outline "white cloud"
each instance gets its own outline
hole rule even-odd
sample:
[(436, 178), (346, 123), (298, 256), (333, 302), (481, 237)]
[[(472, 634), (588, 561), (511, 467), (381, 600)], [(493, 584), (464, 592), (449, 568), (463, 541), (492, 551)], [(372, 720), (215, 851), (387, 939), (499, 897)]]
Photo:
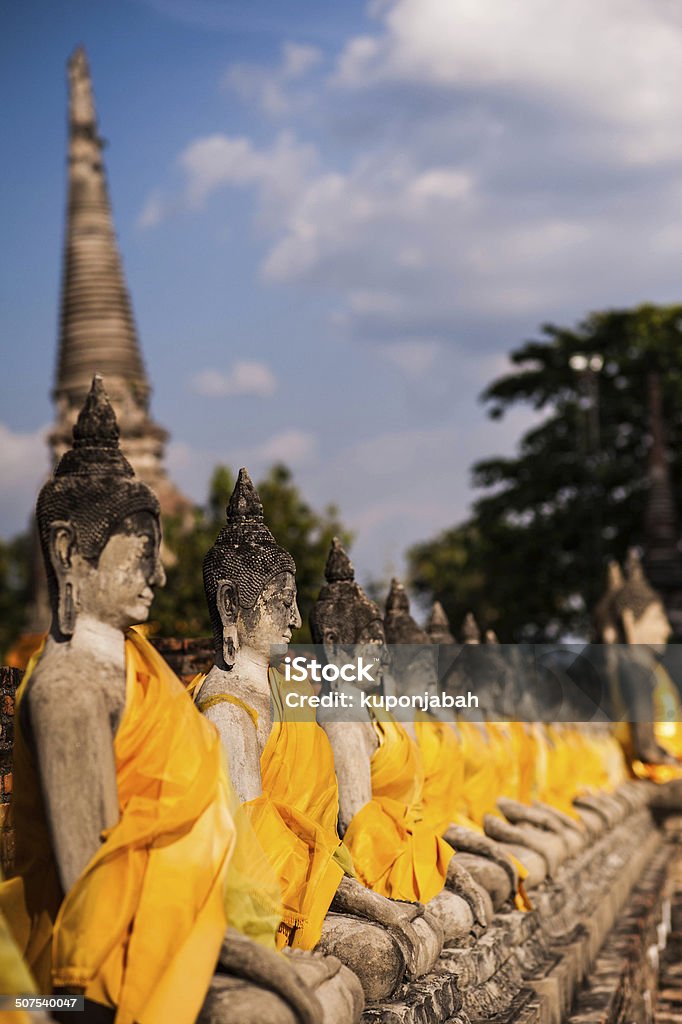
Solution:
[(38, 490), (48, 475), (48, 450), (46, 442), (47, 426), (29, 433), (15, 432), (0, 422), (0, 477), (2, 484), (0, 491), (0, 532), (3, 536), (8, 537), (25, 530), (32, 514)]
[(383, 357), (410, 377), (420, 376), (431, 370), (435, 363), (437, 357), (442, 350), (442, 343), (437, 340), (410, 339), (397, 341), (381, 346), (381, 352)]
[(382, 6), (380, 30), (374, 36), (359, 36), (348, 41), (338, 59), (335, 82), (359, 90), (382, 81), (396, 81), (442, 88), (504, 90), (508, 96), (527, 97), (540, 105), (551, 103), (622, 128), (621, 153), (636, 162), (682, 153), (678, 132), (674, 130), (682, 113), (682, 9), (664, 0), (574, 0), (569, 4), (557, 4), (551, 0), (526, 0), (519, 4), (501, 4), (496, 0), (395, 0)]
[(297, 467), (307, 463), (312, 459), (317, 450), (317, 440), (311, 433), (297, 429), (290, 429), (275, 435), (262, 444), (247, 452), (247, 461), (258, 464), (269, 464), (277, 462), (283, 462), (292, 467)]
[(322, 53), (317, 47), (293, 42), (286, 42), (282, 45), (280, 61), (274, 68), (250, 63), (235, 63), (229, 67), (223, 79), (223, 85), (237, 93), (241, 99), (252, 105), (256, 104), (263, 112), (272, 117), (281, 117), (308, 105), (308, 97), (305, 92), (292, 90), (292, 85), (298, 85), (322, 62)]
[(268, 364), (256, 361), (237, 361), (228, 373), (215, 369), (206, 369), (193, 376), (190, 383), (193, 391), (203, 396), (219, 398), (241, 396), (251, 396), (269, 399), (277, 390), (277, 381)]

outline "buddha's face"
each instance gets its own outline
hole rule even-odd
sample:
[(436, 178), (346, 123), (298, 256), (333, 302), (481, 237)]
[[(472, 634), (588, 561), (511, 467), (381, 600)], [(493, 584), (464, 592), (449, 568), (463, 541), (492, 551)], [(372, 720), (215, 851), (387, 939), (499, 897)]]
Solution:
[(355, 607), (336, 607), (322, 627), (322, 642), (324, 649), (326, 662), (340, 667), (349, 664), (357, 663), (361, 657), (365, 665), (369, 665), (372, 678), (372, 683), (362, 679), (352, 684), (360, 689), (373, 690), (380, 684), (383, 674), (389, 663), (389, 658), (383, 623), (380, 617), (368, 619), (366, 615), (357, 615)]
[(240, 646), (249, 648), (254, 651), (269, 658), (273, 647), (278, 647), (278, 653), (283, 653), (290, 641), (293, 630), (300, 628), (301, 619), (296, 599), (296, 587), (294, 575), (289, 572), (283, 572), (274, 577), (262, 591), (253, 609), (240, 609), (237, 621), (237, 632)]
[(100, 555), (95, 567), (75, 551), (71, 560), (73, 578), (76, 584), (76, 609), (78, 615), (86, 615), (123, 631), (131, 625), (147, 621), (154, 594), (154, 588), (165, 584), (165, 574), (159, 557), (160, 531), (158, 520), (149, 512), (139, 512), (122, 520), (110, 537)]
[(659, 652), (663, 651), (673, 631), (661, 601), (652, 601), (639, 617), (635, 618), (631, 612), (628, 617), (624, 612), (623, 618), (629, 643), (646, 645)]
[(400, 645), (393, 648), (393, 656), (394, 674), (402, 692), (411, 693), (436, 692), (438, 688), (438, 679), (436, 659), (436, 649), (432, 647), (419, 649), (409, 645), (401, 650)]

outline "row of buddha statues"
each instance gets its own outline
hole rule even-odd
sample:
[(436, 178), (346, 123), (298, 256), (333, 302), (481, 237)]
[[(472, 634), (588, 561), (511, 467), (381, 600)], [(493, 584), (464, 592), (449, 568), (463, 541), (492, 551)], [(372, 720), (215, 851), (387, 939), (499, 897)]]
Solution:
[[(296, 565), (265, 525), (262, 505), (246, 470), (240, 470), (223, 527), (203, 562), (203, 577), (215, 642), (214, 666), (188, 687), (176, 677), (140, 627), (147, 620), (155, 589), (164, 584), (159, 506), (153, 492), (135, 477), (119, 446), (118, 427), (101, 379), (96, 377), (73, 431), (73, 443), (38, 496), (37, 519), (53, 614), (51, 631), (27, 667), (16, 701), (11, 816), (16, 843), (14, 871), (0, 886), (4, 991), (25, 991), (29, 975), (35, 992), (84, 995), (87, 1021), (138, 1024), (209, 1022), (213, 1024), (345, 1024), (359, 1020), (365, 1004), (389, 1000), (405, 981), (428, 975), (446, 947), (483, 935), (496, 913), (531, 910), (534, 891), (606, 828), (619, 807), (640, 807), (650, 784), (633, 782), (619, 742), (607, 726), (459, 720), (423, 713), (401, 720), (372, 706), (352, 721), (289, 715), (281, 676), (269, 665), (273, 645), (286, 646), (301, 623), (296, 597)], [(388, 642), (418, 652), (391, 667), (404, 691), (423, 687), (433, 664), (419, 655), (420, 644), (454, 644), (443, 610), (436, 607), (426, 633), (412, 618), (405, 589), (394, 581), (385, 615), (361, 588), (342, 544), (334, 539), (310, 626), (328, 662), (341, 664), (351, 648), (382, 652)], [(604, 630), (621, 621), (636, 632), (659, 598), (651, 592), (642, 606), (641, 579), (614, 580), (600, 613)], [(469, 619), (462, 640), (478, 643), (475, 623)]]

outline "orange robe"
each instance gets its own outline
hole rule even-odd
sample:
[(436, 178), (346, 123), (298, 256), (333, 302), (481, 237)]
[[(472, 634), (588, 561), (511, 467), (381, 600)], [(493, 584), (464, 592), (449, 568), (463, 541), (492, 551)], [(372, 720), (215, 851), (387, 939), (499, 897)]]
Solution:
[[(483, 827), (466, 815), (463, 790), (464, 784), (464, 763), (461, 747), (461, 734), (458, 726), (449, 724), (422, 713), (415, 722), (417, 738), (424, 765), (423, 812), (424, 822), (442, 835), (450, 825), (458, 825), (483, 835)], [(531, 906), (522, 883), (529, 873), (521, 862), (512, 857), (519, 876), (519, 884), (515, 899), (517, 909), (529, 910)]]
[[(63, 897), (51, 851), (38, 771), (17, 714), (15, 721), (13, 814), (17, 838), (16, 875), (0, 887), (0, 906), (41, 992), (50, 992), (54, 986), (75, 987), (97, 1002), (117, 1007), (116, 1024), (190, 1024), (196, 1019), (211, 979), (226, 926), (225, 886), (235, 835), (226, 773), (218, 733), (197, 714), (179, 680), (147, 641), (131, 629), (126, 637), (126, 703), (114, 744), (120, 816), (68, 894)], [(31, 665), (16, 697), (19, 708), (31, 670)]]
[(371, 759), (372, 799), (355, 814), (343, 838), (351, 853), (358, 877), (367, 887), (387, 897), (410, 901), (428, 902), (442, 890), (453, 851), (434, 828), (423, 819), (422, 799), (424, 782), (424, 768), (417, 746), (403, 727), (390, 715), (375, 708), (372, 713), (379, 744)]
[[(325, 732), (317, 723), (312, 709), (291, 711), (284, 704), (282, 680), (272, 669), (268, 677), (275, 708), (273, 725), (260, 759), (262, 796), (242, 806), (279, 882), (282, 893), (283, 915), (277, 938), (278, 946), (312, 949), (320, 939), (323, 922), (344, 873), (353, 874), (352, 861), (338, 834), (338, 790), (332, 749)], [(221, 700), (239, 706), (257, 723), (257, 712), (231, 694), (216, 694), (201, 702), (199, 693), (198, 707), (201, 711)], [(302, 683), (299, 691), (311, 693), (307, 683)], [(292, 691), (294, 684), (286, 684), (287, 693)]]

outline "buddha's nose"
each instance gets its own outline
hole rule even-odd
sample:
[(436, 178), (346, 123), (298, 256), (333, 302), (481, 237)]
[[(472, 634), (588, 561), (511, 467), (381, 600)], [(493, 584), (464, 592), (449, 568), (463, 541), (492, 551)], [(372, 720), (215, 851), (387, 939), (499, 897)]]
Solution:
[(166, 574), (160, 558), (158, 558), (156, 564), (154, 573), (151, 582), (151, 586), (163, 587), (166, 583)]
[(302, 624), (302, 620), (298, 606), (297, 602), (294, 602), (292, 609), (292, 614), (291, 618), (290, 625), (292, 629), (299, 629)]

